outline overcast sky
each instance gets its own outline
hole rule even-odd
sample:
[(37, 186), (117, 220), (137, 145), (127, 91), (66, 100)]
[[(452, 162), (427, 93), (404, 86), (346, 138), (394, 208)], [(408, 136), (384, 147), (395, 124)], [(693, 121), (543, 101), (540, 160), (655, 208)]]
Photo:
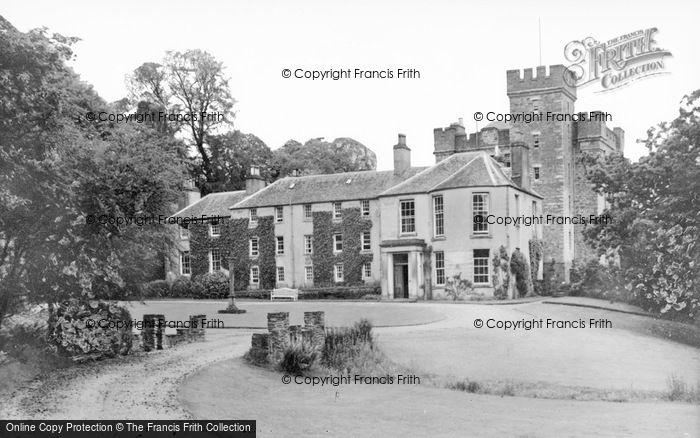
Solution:
[[(399, 132), (406, 133), (415, 166), (433, 164), (433, 128), (446, 126), (463, 116), (468, 129), (474, 131), (474, 111), (508, 112), (505, 77), (507, 69), (534, 67), (538, 64), (538, 18), (542, 24), (542, 64), (567, 64), (563, 47), (569, 42), (591, 36), (602, 42), (639, 29), (657, 27), (656, 44), (674, 54), (665, 60), (669, 75), (655, 76), (613, 92), (598, 95), (593, 88), (579, 89), (576, 110), (603, 110), (612, 114), (613, 124), (626, 130), (626, 155), (635, 160), (646, 151), (635, 139), (644, 138), (648, 126), (675, 118), (681, 96), (699, 88), (698, 73), (700, 61), (696, 32), (700, 1), (632, 2), (590, 1), (581, 2), (545, 1), (472, 2), (440, 0), (420, 1), (213, 1), (169, 1), (74, 2), (70, 1), (5, 1), (0, 13), (23, 32), (44, 25), (54, 32), (83, 39), (76, 47), (75, 69), (108, 102), (126, 96), (124, 76), (146, 61), (160, 61), (167, 50), (205, 49), (225, 64), (233, 96), (238, 100), (235, 128), (258, 136), (275, 149), (291, 138), (301, 141), (316, 137), (353, 137), (377, 153), (379, 169), (391, 169), (391, 149)], [(420, 79), (314, 81), (281, 77), (283, 69), (360, 68), (370, 70), (413, 68), (420, 70)]]

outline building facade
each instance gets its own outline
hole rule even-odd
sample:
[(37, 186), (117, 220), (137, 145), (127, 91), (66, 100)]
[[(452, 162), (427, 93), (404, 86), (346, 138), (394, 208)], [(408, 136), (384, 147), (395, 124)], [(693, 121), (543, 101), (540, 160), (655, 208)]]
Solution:
[[(544, 242), (544, 263), (553, 262), (566, 280), (572, 259), (587, 254), (578, 230), (568, 225), (535, 225), (497, 223), (496, 218), (600, 213), (603, 206), (597, 195), (589, 187), (577, 158), (582, 152), (600, 153), (623, 152), (624, 132), (618, 128), (610, 130), (600, 121), (573, 122), (493, 123), (468, 136), (461, 121), (434, 131), (436, 164), (428, 167), (411, 167), (411, 152), (402, 134), (393, 148), (394, 170), (288, 177), (267, 185), (253, 168), (243, 191), (210, 194), (173, 216), (208, 218), (189, 225), (184, 233), (179, 267), (174, 274), (199, 275), (221, 270), (233, 275), (236, 289), (306, 288), (372, 284), (381, 286), (383, 299), (434, 299), (444, 297), (451, 281), (458, 278), (469, 280), (473, 286), (471, 293), (486, 297), (494, 295), (494, 258), (504, 250), (508, 255), (520, 249), (529, 263), (531, 242)], [(576, 90), (568, 85), (563, 66), (550, 66), (549, 71), (539, 66), (534, 77), (532, 70), (507, 72), (507, 87), (512, 113), (573, 113)], [(542, 278), (542, 262), (531, 276)]]

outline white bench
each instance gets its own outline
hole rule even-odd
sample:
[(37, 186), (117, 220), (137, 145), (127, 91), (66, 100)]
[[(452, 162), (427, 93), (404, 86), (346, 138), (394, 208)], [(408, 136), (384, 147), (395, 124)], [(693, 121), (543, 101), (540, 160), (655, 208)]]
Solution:
[(299, 291), (297, 289), (285, 288), (279, 288), (277, 289), (273, 289), (271, 293), (271, 301), (277, 298), (287, 298), (293, 301), (298, 301), (298, 295)]

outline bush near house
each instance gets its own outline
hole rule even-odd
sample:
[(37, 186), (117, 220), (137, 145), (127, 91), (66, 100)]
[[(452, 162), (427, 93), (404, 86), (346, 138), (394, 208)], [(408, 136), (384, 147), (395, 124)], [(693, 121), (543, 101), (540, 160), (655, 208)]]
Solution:
[(170, 296), (170, 286), (167, 281), (163, 280), (156, 280), (145, 283), (141, 289), (141, 294), (143, 298), (161, 298)]
[(210, 273), (194, 277), (194, 281), (202, 286), (201, 296), (194, 298), (203, 298), (222, 299), (229, 296), (230, 284), (228, 275), (221, 271)]
[[(141, 288), (141, 296), (133, 295), (129, 299), (182, 298), (205, 299), (226, 299), (229, 295), (229, 278), (223, 271), (195, 276), (194, 280), (186, 276), (182, 276), (169, 283), (164, 280), (158, 280), (146, 283)], [(342, 299), (352, 300), (379, 299), (381, 295), (381, 288), (377, 285), (367, 285), (363, 286), (345, 286), (304, 288), (300, 289), (299, 299), (311, 300)], [(235, 298), (241, 298), (270, 300), (271, 289), (248, 289), (235, 291)]]
[(176, 298), (199, 298), (205, 296), (204, 287), (200, 283), (193, 280), (186, 276), (180, 276), (171, 283), (169, 297)]

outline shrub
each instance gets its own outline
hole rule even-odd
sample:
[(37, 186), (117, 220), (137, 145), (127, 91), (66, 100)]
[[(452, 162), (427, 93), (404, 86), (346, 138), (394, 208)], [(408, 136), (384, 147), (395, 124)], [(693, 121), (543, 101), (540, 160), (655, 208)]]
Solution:
[(625, 287), (624, 280), (621, 270), (616, 266), (614, 262), (603, 265), (597, 260), (590, 260), (586, 262), (582, 262), (574, 260), (570, 273), (571, 284), (570, 291), (570, 295), (581, 295), (596, 298), (606, 299), (614, 301), (633, 302), (632, 297)]
[(494, 297), (498, 299), (506, 299), (508, 296), (508, 292), (510, 280), (509, 258), (506, 249), (502, 245), (492, 259), (493, 271), (492, 277), (494, 286)]
[(511, 271), (515, 276), (516, 284), (516, 288), (518, 292), (518, 297), (528, 296), (532, 295), (532, 283), (530, 275), (530, 268), (525, 257), (518, 247), (516, 248), (511, 257), (510, 262), (510, 267)]
[(217, 298), (219, 299), (228, 297), (230, 288), (228, 275), (221, 271), (210, 273), (195, 277), (195, 281), (202, 286), (202, 291), (200, 291), (200, 298)]
[(197, 282), (193, 281), (187, 276), (181, 276), (176, 279), (171, 285), (170, 290), (170, 297), (177, 298), (200, 298), (203, 294), (203, 286)]
[(368, 320), (364, 319), (354, 324), (352, 327), (331, 328), (327, 329), (325, 341), (322, 352), (322, 356), (321, 360), (324, 365), (332, 369), (341, 370), (347, 368), (348, 364), (352, 363), (364, 348), (373, 348), (373, 342), (372, 325)]
[(128, 354), (132, 346), (132, 333), (129, 323), (131, 319), (130, 313), (123, 307), (103, 302), (87, 302), (74, 300), (61, 303), (49, 317), (49, 341), (58, 348), (59, 353), (68, 356), (76, 357), (87, 355), (94, 359)]
[(279, 363), (280, 370), (288, 374), (297, 375), (301, 375), (305, 371), (314, 365), (318, 357), (318, 351), (309, 341), (295, 341), (285, 348), (281, 359)]
[(159, 298), (166, 297), (170, 296), (170, 287), (168, 283), (164, 280), (155, 280), (144, 284), (141, 291), (142, 298)]
[(448, 388), (455, 390), (471, 393), (478, 393), (482, 391), (482, 388), (478, 381), (463, 380), (461, 380), (463, 381), (458, 381), (448, 385)]
[(461, 279), (461, 272), (448, 279), (445, 286), (445, 295), (450, 298), (454, 301), (461, 298), (468, 293), (469, 290), (472, 290), (473, 283), (467, 279)]

